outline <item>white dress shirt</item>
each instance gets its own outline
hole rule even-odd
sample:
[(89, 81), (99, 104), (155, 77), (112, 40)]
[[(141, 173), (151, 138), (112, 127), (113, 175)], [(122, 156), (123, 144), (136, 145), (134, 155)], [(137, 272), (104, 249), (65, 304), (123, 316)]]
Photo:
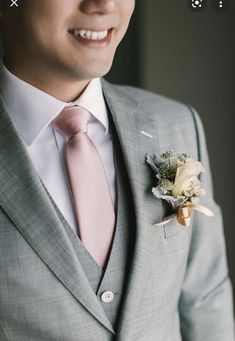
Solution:
[(90, 112), (92, 117), (88, 125), (88, 135), (95, 145), (99, 153), (104, 166), (105, 171), (114, 205), (115, 205), (115, 170), (113, 156), (113, 146), (109, 130), (109, 123), (107, 111), (102, 91), (101, 82), (99, 78), (93, 79), (82, 94), (76, 101), (68, 103), (59, 100), (20, 79), (14, 75), (2, 64), (0, 67), (0, 80), (1, 92), (3, 96), (12, 120), (16, 127), (17, 131), (23, 142), (42, 181), (58, 207), (73, 230), (77, 232), (76, 220), (72, 202), (72, 198), (63, 157), (66, 139), (62, 134), (52, 127), (51, 122), (61, 111), (65, 106), (72, 105), (78, 105), (84, 108)]

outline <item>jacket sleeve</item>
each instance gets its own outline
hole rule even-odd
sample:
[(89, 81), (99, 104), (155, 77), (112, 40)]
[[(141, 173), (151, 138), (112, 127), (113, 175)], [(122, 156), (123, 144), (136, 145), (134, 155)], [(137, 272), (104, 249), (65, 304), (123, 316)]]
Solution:
[(186, 273), (179, 303), (181, 331), (183, 341), (234, 341), (234, 321), (231, 284), (228, 273), (221, 209), (216, 203), (213, 198), (213, 189), (205, 137), (201, 121), (194, 109), (190, 108), (194, 120), (197, 138), (198, 158), (202, 163), (206, 171), (201, 174), (201, 182), (206, 191), (206, 196), (201, 199), (201, 204), (212, 210), (216, 217), (210, 218), (201, 213), (193, 211), (192, 228), (192, 236)]

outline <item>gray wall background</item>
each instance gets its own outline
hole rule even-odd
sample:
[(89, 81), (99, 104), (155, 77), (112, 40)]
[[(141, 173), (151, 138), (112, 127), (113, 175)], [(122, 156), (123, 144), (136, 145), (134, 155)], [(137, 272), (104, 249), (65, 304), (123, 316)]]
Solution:
[(199, 13), (192, 12), (187, 5), (187, 0), (166, 0), (162, 1), (150, 0), (141, 2), (137, 0), (136, 11), (131, 23), (130, 29), (118, 52), (112, 71), (107, 78), (115, 82), (135, 85), (193, 105), (199, 113), (204, 124), (210, 157), (216, 200), (222, 208), (224, 213), (224, 224), (230, 273), (235, 289), (235, 268), (234, 264), (235, 254), (235, 171), (235, 145), (234, 141), (235, 131), (235, 27), (235, 3), (231, 0), (230, 9), (222, 13), (216, 12), (212, 7), (212, 1), (208, 1), (206, 9)]

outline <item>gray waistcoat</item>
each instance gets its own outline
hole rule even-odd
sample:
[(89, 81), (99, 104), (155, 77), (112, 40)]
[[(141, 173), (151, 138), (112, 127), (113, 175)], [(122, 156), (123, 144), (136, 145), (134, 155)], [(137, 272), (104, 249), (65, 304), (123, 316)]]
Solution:
[[(88, 279), (91, 286), (95, 292), (99, 301), (102, 305), (105, 312), (115, 330), (118, 325), (118, 319), (125, 288), (125, 282), (127, 278), (128, 270), (132, 254), (134, 239), (134, 229), (132, 228), (134, 219), (133, 218), (134, 210), (133, 210), (128, 178), (118, 139), (114, 127), (112, 127), (113, 133), (113, 137), (114, 157), (116, 173), (117, 204), (116, 211), (116, 225), (115, 232), (110, 254), (107, 260), (105, 269), (100, 268), (85, 248), (82, 243), (69, 226), (67, 222), (53, 201), (52, 201), (62, 222), (79, 259), (81, 265)], [(108, 303), (104, 303), (101, 299), (101, 294), (106, 290), (114, 292), (114, 299)]]

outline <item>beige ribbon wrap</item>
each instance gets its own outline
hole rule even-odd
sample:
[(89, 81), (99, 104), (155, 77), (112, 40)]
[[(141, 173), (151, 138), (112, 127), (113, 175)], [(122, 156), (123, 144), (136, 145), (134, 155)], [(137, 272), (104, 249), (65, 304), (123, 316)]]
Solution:
[(177, 211), (177, 213), (165, 218), (162, 222), (154, 224), (153, 226), (160, 226), (165, 225), (172, 221), (172, 220), (176, 218), (179, 223), (184, 226), (189, 226), (191, 217), (192, 215), (192, 211), (190, 210), (194, 209), (210, 217), (214, 217), (214, 213), (210, 210), (204, 206), (198, 204), (186, 203), (185, 203), (179, 207)]

